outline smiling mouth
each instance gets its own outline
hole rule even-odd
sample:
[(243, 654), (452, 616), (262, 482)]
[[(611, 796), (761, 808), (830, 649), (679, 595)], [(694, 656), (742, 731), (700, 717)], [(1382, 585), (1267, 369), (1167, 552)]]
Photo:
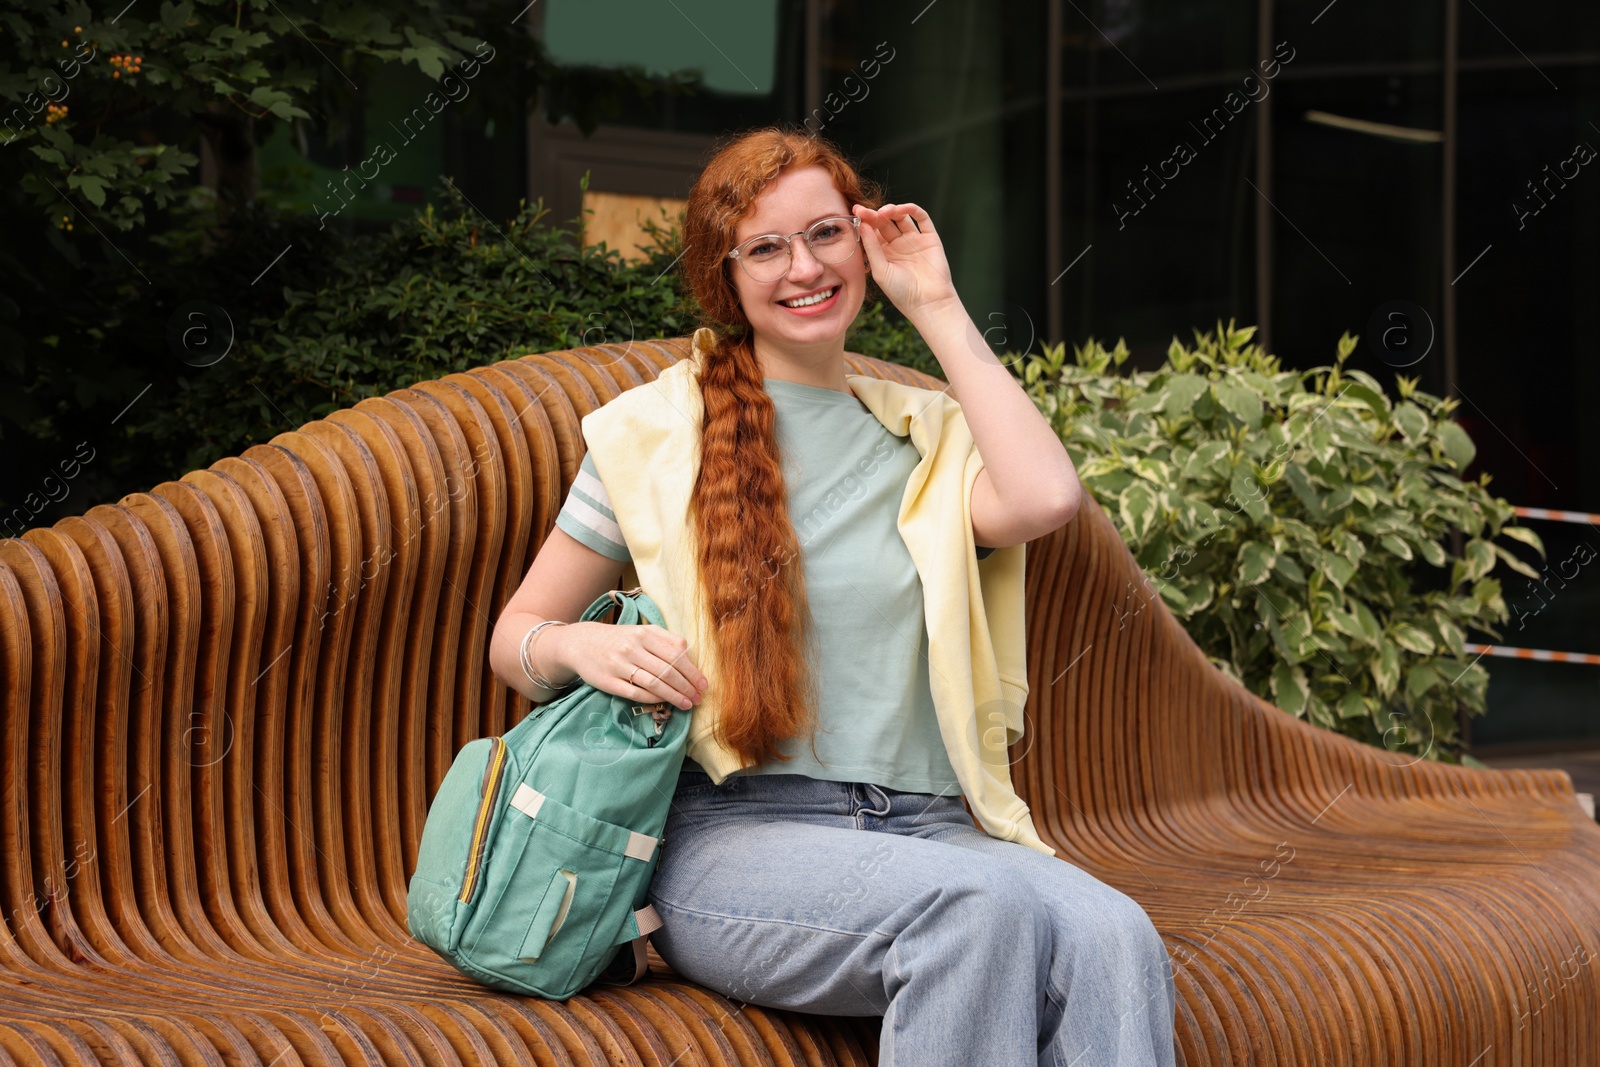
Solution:
[(789, 308), (800, 308), (820, 304), (831, 298), (839, 288), (837, 285), (811, 295), (777, 302)]

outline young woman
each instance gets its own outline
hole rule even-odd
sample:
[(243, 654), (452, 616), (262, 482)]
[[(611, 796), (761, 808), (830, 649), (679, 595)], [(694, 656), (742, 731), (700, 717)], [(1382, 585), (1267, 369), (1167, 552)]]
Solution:
[[(632, 700), (669, 701), (693, 716), (689, 749), (650, 893), (664, 924), (653, 942), (681, 976), (747, 1003), (822, 1014), (883, 1016), (880, 1061), (886, 1065), (1174, 1064), (1174, 986), (1167, 950), (1146, 914), (1133, 899), (1052, 854), (1011, 791), (1003, 749), (1019, 732), (976, 727), (975, 693), (997, 694), (996, 662), (1021, 663), (1020, 636), (986, 629), (983, 605), (956, 628), (926, 607), (968, 594), (971, 578), (1021, 611), (1021, 545), (1070, 521), (1082, 492), (1063, 445), (979, 334), (956, 294), (940, 238), (927, 212), (914, 204), (887, 204), (826, 139), (768, 128), (727, 143), (708, 164), (686, 203), (684, 271), (713, 328), (697, 330), (694, 359), (662, 372), (658, 402), (633, 389), (583, 421), (590, 453), (552, 532), (497, 625), (490, 659), (498, 677), (537, 702), (580, 680)], [(958, 396), (846, 375), (844, 338), (865, 297), (870, 277), (921, 332)], [(629, 560), (672, 627), (566, 624), (620, 579)], [(519, 657), (531, 632), (532, 676)], [(975, 752), (999, 744), (999, 766)]]

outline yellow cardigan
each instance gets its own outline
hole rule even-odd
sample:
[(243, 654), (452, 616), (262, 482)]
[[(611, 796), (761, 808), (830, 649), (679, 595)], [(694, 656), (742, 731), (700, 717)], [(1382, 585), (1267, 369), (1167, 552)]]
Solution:
[[(948, 756), (973, 813), (987, 834), (1055, 855), (1035, 830), (1028, 807), (1013, 789), (1007, 748), (1023, 736), (1027, 683), (1024, 592), (1025, 544), (999, 548), (979, 564), (971, 520), (971, 491), (983, 464), (959, 403), (946, 393), (863, 375), (846, 375), (851, 390), (893, 434), (910, 437), (923, 457), (908, 478), (897, 525), (922, 581), (929, 643), (930, 687)], [(745, 764), (715, 736), (719, 699), (715, 653), (698, 576), (696, 534), (687, 516), (698, 470), (703, 411), (698, 376), (712, 332), (703, 327), (694, 334), (693, 356), (662, 371), (654, 381), (632, 388), (581, 419), (583, 435), (631, 555), (624, 583), (643, 588), (661, 610), (667, 629), (686, 638), (690, 656), (713, 683), (701, 703), (692, 710), (687, 752), (718, 783)]]

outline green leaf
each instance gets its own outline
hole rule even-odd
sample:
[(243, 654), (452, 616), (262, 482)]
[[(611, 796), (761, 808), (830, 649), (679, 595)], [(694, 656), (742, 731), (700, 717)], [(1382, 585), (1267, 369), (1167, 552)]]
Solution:
[[(435, 46), (420, 48), (406, 48), (401, 50), (400, 57), (403, 62), (416, 62), (423, 74), (436, 81), (443, 75), (443, 60), (447, 54)], [(409, 28), (406, 33), (411, 36)]]
[(1298, 717), (1304, 716), (1310, 692), (1310, 688), (1304, 673), (1300, 667), (1279, 661), (1274, 668), (1271, 678), (1271, 691), (1276, 705), (1283, 710)]
[(1284, 476), (1291, 489), (1305, 508), (1309, 517), (1318, 522), (1325, 521), (1325, 507), (1321, 492), (1312, 483), (1309, 476), (1302, 465), (1297, 463), (1288, 463), (1284, 470)]
[(1291, 650), (1290, 661), (1297, 663), (1303, 662), (1318, 654), (1320, 647), (1312, 630), (1309, 615), (1302, 612), (1285, 620), (1284, 634)]
[(1093, 480), (1085, 479), (1085, 483), (1099, 494), (1107, 498), (1120, 495), (1123, 491), (1136, 481), (1135, 475), (1118, 462), (1115, 469), (1107, 473), (1097, 475)]
[(1266, 488), (1241, 469), (1236, 470), (1230, 482), (1230, 489), (1233, 499), (1230, 503), (1230, 507), (1242, 507), (1246, 514), (1258, 522), (1266, 518), (1268, 511), (1265, 501)]
[(1547, 555), (1541, 538), (1534, 530), (1526, 526), (1503, 526), (1500, 532), (1504, 535), (1529, 545), (1539, 552), (1542, 559)]
[(1493, 567), (1496, 559), (1494, 547), (1490, 542), (1476, 537), (1465, 546), (1464, 556), (1466, 567), (1465, 577), (1469, 581), (1480, 579), (1489, 574)]
[(1214, 599), (1215, 587), (1211, 577), (1203, 575), (1197, 579), (1186, 581), (1170, 581), (1159, 584), (1162, 598), (1179, 618), (1186, 618), (1210, 605)]
[(1375, 646), (1379, 643), (1381, 636), (1381, 628), (1373, 613), (1363, 600), (1354, 600), (1354, 609), (1361, 628), (1360, 638), (1367, 643)]
[(1414, 702), (1432, 687), (1440, 682), (1441, 678), (1430, 662), (1421, 662), (1411, 667), (1406, 674), (1406, 698)]
[(1279, 481), (1283, 476), (1285, 468), (1285, 462), (1281, 459), (1276, 459), (1265, 465), (1253, 462), (1251, 464), (1251, 471), (1254, 478), (1264, 487), (1269, 487)]
[(1402, 538), (1393, 534), (1386, 534), (1379, 538), (1379, 544), (1394, 555), (1406, 561), (1413, 559), (1413, 553), (1409, 544)]
[(1398, 622), (1391, 628), (1390, 635), (1396, 644), (1408, 651), (1422, 655), (1432, 654), (1435, 650), (1435, 641), (1422, 627), (1405, 622)]
[(1195, 401), (1205, 390), (1208, 384), (1206, 379), (1198, 375), (1190, 374), (1176, 374), (1168, 380), (1160, 410), (1172, 418), (1187, 416), (1191, 410)]
[(1176, 480), (1175, 473), (1170, 465), (1160, 460), (1149, 457), (1142, 457), (1133, 464), (1133, 469), (1136, 475), (1154, 483), (1159, 487), (1163, 487), (1174, 484)]
[(1336, 630), (1354, 639), (1366, 641), (1364, 630), (1361, 622), (1355, 613), (1338, 608), (1329, 608), (1326, 613), (1326, 617)]
[(236, 55), (247, 55), (251, 50), (270, 43), (272, 39), (270, 34), (259, 32), (239, 32), (230, 45), (231, 51)]
[(1453, 656), (1463, 655), (1464, 632), (1449, 616), (1437, 611), (1430, 617), (1433, 627), (1440, 639), (1441, 650)]
[(186, 0), (182, 3), (175, 4), (168, 0), (164, 0), (159, 9), (160, 25), (167, 35), (176, 35), (181, 31), (193, 14), (194, 10), (194, 5)]
[(86, 174), (72, 174), (67, 177), (69, 187), (80, 189), (88, 201), (96, 207), (104, 206), (106, 182), (101, 178)]
[(1296, 584), (1304, 584), (1306, 580), (1306, 575), (1294, 558), (1285, 554), (1279, 554), (1275, 561), (1273, 569), (1283, 578)]
[(1120, 457), (1109, 455), (1095, 457), (1077, 468), (1080, 480), (1087, 481), (1103, 477), (1112, 473), (1122, 471), (1126, 465)]
[(1306, 553), (1310, 561), (1329, 577), (1341, 591), (1356, 572), (1356, 565), (1343, 557), (1331, 552), (1320, 550)]
[(119, 152), (88, 156), (80, 161), (80, 165), (85, 173), (93, 173), (109, 178), (115, 176), (121, 167), (129, 161), (129, 156)]
[(1443, 567), (1448, 559), (1444, 549), (1437, 541), (1425, 540), (1420, 543), (1419, 548), (1422, 556), (1427, 562), (1436, 567)]
[(1437, 435), (1445, 453), (1459, 470), (1464, 470), (1472, 461), (1476, 452), (1475, 446), (1466, 432), (1460, 425), (1452, 421), (1441, 421), (1437, 427)]
[[(1449, 682), (1449, 687), (1454, 690), (1467, 692), (1477, 702), (1477, 706), (1482, 707), (1482, 698), (1488, 684), (1488, 674), (1481, 663), (1471, 662), (1458, 675)], [(1454, 671), (1454, 664), (1450, 669)]]
[(1517, 557), (1501, 546), (1496, 544), (1492, 547), (1497, 556), (1509, 567), (1516, 572), (1536, 581), (1542, 577), (1539, 571)]
[(1257, 426), (1260, 421), (1262, 410), (1262, 401), (1259, 395), (1247, 387), (1228, 380), (1211, 382), (1211, 392), (1218, 404), (1238, 418), (1247, 426), (1253, 428)]
[(1366, 701), (1361, 693), (1357, 690), (1351, 689), (1346, 692), (1340, 700), (1337, 707), (1337, 713), (1340, 719), (1349, 719), (1363, 717), (1369, 713)]
[(1203, 477), (1208, 474), (1217, 473), (1226, 469), (1223, 465), (1231, 447), (1227, 441), (1209, 440), (1197, 447), (1184, 468), (1184, 475), (1189, 478)]
[(1238, 578), (1240, 586), (1250, 586), (1258, 584), (1268, 577), (1277, 558), (1276, 554), (1269, 546), (1254, 542), (1243, 544), (1238, 557)]
[(1380, 419), (1389, 416), (1389, 405), (1387, 400), (1381, 392), (1358, 382), (1349, 382), (1346, 387), (1344, 394), (1364, 402)]
[(1393, 414), (1393, 420), (1407, 440), (1414, 442), (1426, 434), (1429, 424), (1428, 416), (1413, 403), (1406, 401), (1396, 407)]
[(1143, 541), (1153, 527), (1157, 518), (1156, 491), (1148, 482), (1134, 481), (1119, 496), (1119, 510), (1125, 530), (1135, 542)]
[(1393, 693), (1399, 678), (1399, 654), (1398, 647), (1393, 641), (1380, 640), (1378, 648), (1378, 654), (1369, 661), (1369, 668), (1378, 689), (1379, 695), (1386, 697)]
[(1365, 556), (1366, 547), (1358, 537), (1343, 529), (1335, 529), (1330, 536), (1330, 541), (1334, 549), (1352, 564), (1359, 565)]

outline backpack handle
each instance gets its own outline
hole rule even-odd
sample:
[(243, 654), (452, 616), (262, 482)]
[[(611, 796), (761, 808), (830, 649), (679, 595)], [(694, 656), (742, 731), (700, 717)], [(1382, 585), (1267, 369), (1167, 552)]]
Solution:
[(662, 614), (652, 599), (644, 593), (641, 586), (625, 591), (609, 590), (596, 599), (583, 614), (580, 621), (596, 621), (613, 609), (617, 609), (617, 616), (614, 621), (617, 625), (634, 625), (644, 621), (662, 628), (666, 628)]

